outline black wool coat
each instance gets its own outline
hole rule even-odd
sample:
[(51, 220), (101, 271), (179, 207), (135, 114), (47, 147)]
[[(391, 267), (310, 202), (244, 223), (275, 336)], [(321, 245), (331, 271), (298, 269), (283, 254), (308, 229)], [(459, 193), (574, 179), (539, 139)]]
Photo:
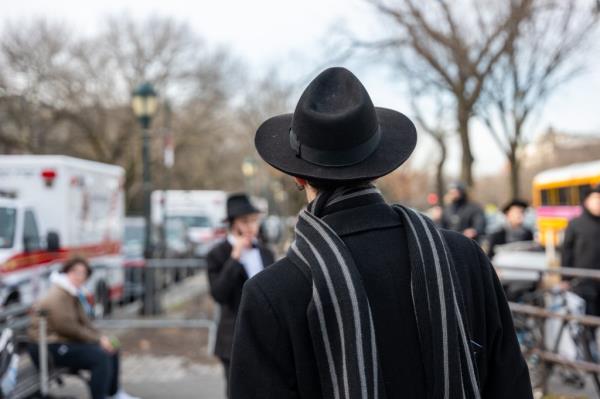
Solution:
[[(323, 399), (306, 313), (312, 294), (311, 282), (300, 269), (285, 257), (247, 282), (245, 286), (237, 322), (230, 374), (230, 394), (232, 399)], [(323, 218), (344, 241), (352, 254), (365, 286), (372, 311), (381, 368), (387, 399), (425, 399), (425, 373), (420, 351), (418, 331), (410, 294), (410, 274), (406, 231), (399, 215), (380, 198), (376, 200), (362, 198), (352, 207), (328, 214)], [(515, 334), (510, 312), (501, 287), (488, 259), (475, 242), (457, 233), (444, 231), (444, 235), (462, 286), (471, 339), (481, 346), (476, 356), (478, 377), (482, 388), (482, 398), (530, 399), (532, 395), (527, 366), (521, 354)]]
[[(236, 317), (241, 300), (243, 284), (249, 279), (242, 264), (231, 257), (232, 246), (226, 239), (215, 246), (207, 255), (207, 261), (208, 275), (211, 294), (216, 302), (221, 306), (221, 315), (218, 326), (214, 354), (221, 359), (229, 360), (231, 357), (231, 351)], [(272, 252), (265, 247), (258, 245), (264, 267), (271, 265), (274, 261), (274, 256)]]
[[(489, 248), (488, 253), (489, 258), (492, 259), (495, 255), (497, 246), (504, 245), (510, 243), (507, 237), (508, 235), (508, 227), (504, 227), (500, 229), (489, 235), (488, 240), (488, 244)], [(519, 241), (532, 241), (534, 238), (533, 233), (527, 228), (523, 227), (521, 233), (521, 237), (519, 237)]]
[[(595, 216), (590, 213), (584, 208), (582, 215), (570, 221), (567, 227), (563, 243), (561, 264), (566, 267), (570, 267), (600, 270), (600, 246), (598, 237), (600, 237), (600, 217)], [(593, 315), (600, 315), (600, 283), (591, 279), (576, 279), (572, 279), (573, 291), (584, 298), (586, 301), (586, 313)]]
[(468, 200), (466, 197), (457, 202), (447, 205), (444, 209), (442, 214), (441, 225), (443, 228), (462, 233), (466, 229), (472, 228), (476, 230), (478, 235), (476, 240), (481, 240), (485, 234), (486, 224), (485, 214), (482, 208), (477, 204)]
[(567, 267), (583, 268), (588, 269), (600, 269), (600, 247), (599, 243), (600, 231), (600, 217), (595, 216), (590, 213), (584, 208), (582, 215), (570, 221), (566, 230), (563, 244), (562, 261), (563, 265)]

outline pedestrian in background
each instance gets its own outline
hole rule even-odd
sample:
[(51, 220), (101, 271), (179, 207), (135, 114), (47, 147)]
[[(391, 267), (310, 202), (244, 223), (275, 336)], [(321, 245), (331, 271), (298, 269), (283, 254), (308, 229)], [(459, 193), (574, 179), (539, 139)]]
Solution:
[(533, 241), (533, 233), (529, 228), (524, 225), (525, 212), (529, 205), (524, 200), (514, 199), (503, 207), (502, 211), (505, 216), (505, 222), (503, 227), (489, 235), (486, 246), (488, 255), (492, 260), (497, 246), (516, 242), (529, 241)]
[(260, 211), (252, 204), (246, 194), (233, 194), (227, 198), (227, 221), (229, 225), (229, 234), (224, 240), (216, 245), (207, 255), (208, 274), (211, 293), (215, 301), (220, 305), (221, 314), (218, 326), (214, 353), (222, 362), (227, 384), (229, 376), (229, 369), (235, 322), (242, 294), (242, 288), (245, 282), (274, 262), (273, 253), (258, 241)]
[[(583, 199), (582, 204), (582, 214), (578, 217), (571, 220), (566, 229), (562, 250), (562, 266), (569, 267), (600, 270), (600, 184), (591, 189)], [(569, 288), (586, 301), (586, 313), (591, 315), (600, 316), (600, 283), (592, 279), (572, 279), (569, 283), (566, 278), (563, 284), (563, 288)]]
[(438, 229), (429, 219), (405, 206), (389, 206), (372, 181), (395, 170), (408, 159), (416, 144), (416, 131), (412, 121), (397, 111), (375, 107), (361, 82), (346, 68), (328, 68), (313, 80), (303, 93), (293, 114), (278, 115), (265, 121), (256, 132), (255, 145), (263, 160), (294, 178), (299, 188), (305, 190), (309, 204), (300, 212), (295, 231), (296, 238), (286, 256), (245, 284), (237, 321), (231, 367), (230, 386), (232, 399), (366, 399), (395, 398), (414, 399), (441, 398), (532, 399), (527, 365), (522, 357), (505, 296), (488, 259), (476, 243), (459, 234)]
[[(74, 257), (65, 262), (60, 273), (52, 273), (50, 280), (52, 285), (47, 295), (34, 306), (36, 314), (42, 311), (47, 314), (47, 333), (48, 351), (55, 366), (64, 367), (75, 370), (89, 370), (91, 374), (89, 386), (93, 399), (137, 399), (120, 389), (119, 378), (119, 355), (117, 341), (101, 334), (89, 318), (85, 308), (87, 301), (82, 299), (84, 296), (82, 288), (92, 273), (92, 269), (86, 259), (79, 257)], [(32, 341), (37, 342), (39, 338), (39, 317), (34, 317), (29, 332), (29, 336)], [(38, 356), (38, 344), (31, 344), (30, 350), (32, 356), (37, 362)]]
[(465, 236), (479, 242), (484, 238), (486, 225), (485, 215), (483, 209), (477, 204), (469, 199), (466, 186), (460, 182), (455, 182), (450, 185), (446, 194), (445, 199), (446, 205), (442, 214), (441, 227), (462, 233)]

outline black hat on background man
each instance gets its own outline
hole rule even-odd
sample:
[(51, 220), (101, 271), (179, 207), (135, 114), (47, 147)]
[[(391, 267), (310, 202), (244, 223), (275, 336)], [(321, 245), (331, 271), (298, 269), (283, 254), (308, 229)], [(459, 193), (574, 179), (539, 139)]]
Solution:
[(514, 199), (503, 206), (502, 211), (505, 215), (512, 207), (519, 207), (523, 209), (523, 210), (528, 209), (529, 205), (526, 201), (518, 199)]
[(408, 159), (415, 147), (417, 138), (415, 126), (405, 115), (393, 110), (374, 106), (364, 86), (353, 73), (343, 67), (333, 67), (325, 70), (312, 81), (300, 98), (293, 114), (284, 114), (270, 118), (258, 128), (255, 138), (255, 146), (260, 156), (268, 163), (286, 174), (311, 181), (334, 182), (356, 182), (376, 179), (393, 171)]
[(467, 192), (467, 188), (466, 184), (461, 181), (454, 181), (450, 183), (449, 182), (447, 190), (448, 189), (449, 190), (455, 189), (465, 193)]
[(243, 193), (236, 193), (229, 196), (227, 200), (227, 216), (226, 221), (231, 222), (235, 219), (239, 217), (251, 214), (255, 214), (260, 213), (260, 210), (253, 205), (247, 195)]

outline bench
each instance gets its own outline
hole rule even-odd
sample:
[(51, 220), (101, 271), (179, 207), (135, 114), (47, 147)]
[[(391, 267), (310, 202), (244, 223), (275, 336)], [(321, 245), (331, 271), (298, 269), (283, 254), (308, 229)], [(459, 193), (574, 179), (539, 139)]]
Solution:
[[(41, 388), (40, 374), (37, 367), (33, 363), (28, 356), (22, 356), (17, 379), (17, 385), (14, 391), (10, 394), (9, 399), (21, 399), (30, 398), (31, 396), (40, 394), (42, 387)], [(67, 369), (58, 368), (60, 369), (51, 369), (48, 374), (49, 381), (61, 381), (61, 377), (71, 372)]]
[(32, 343), (26, 333), (31, 321), (31, 310), (30, 306), (17, 305), (4, 309), (0, 313), (0, 329), (9, 328), (13, 329), (16, 347), (15, 351), (20, 356), (16, 387), (6, 399), (22, 399), (31, 397), (35, 395), (46, 396), (48, 392), (48, 386), (51, 381), (56, 381), (62, 383), (61, 377), (65, 375), (80, 375), (67, 368), (56, 368), (52, 366), (51, 360), (48, 356), (46, 342), (45, 315), (41, 314), (41, 322), (39, 346), (40, 360), (42, 367), (38, 367), (29, 354), (28, 347)]

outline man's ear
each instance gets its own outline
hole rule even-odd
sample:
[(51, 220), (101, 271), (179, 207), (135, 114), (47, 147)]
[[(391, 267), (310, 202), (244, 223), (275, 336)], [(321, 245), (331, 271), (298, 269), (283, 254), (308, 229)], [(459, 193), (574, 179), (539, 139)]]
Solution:
[(305, 187), (308, 185), (307, 180), (302, 178), (296, 177), (294, 177), (295, 182), (299, 185)]

